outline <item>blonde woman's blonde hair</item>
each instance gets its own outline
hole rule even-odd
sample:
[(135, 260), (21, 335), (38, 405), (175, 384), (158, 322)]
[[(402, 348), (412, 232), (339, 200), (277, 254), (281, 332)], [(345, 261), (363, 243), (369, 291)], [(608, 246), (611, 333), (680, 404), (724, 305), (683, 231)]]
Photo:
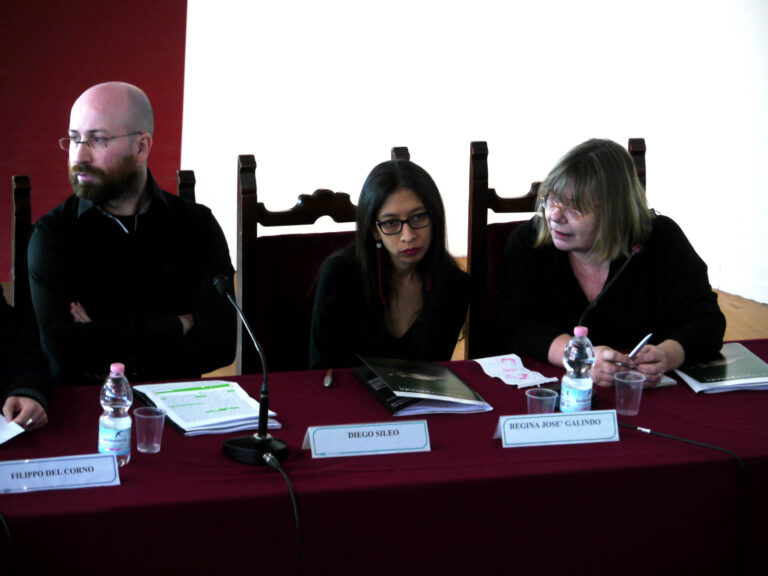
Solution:
[(599, 229), (589, 255), (596, 261), (613, 260), (621, 255), (628, 257), (635, 244), (643, 242), (650, 233), (654, 215), (647, 205), (645, 191), (639, 181), (634, 163), (628, 152), (620, 145), (610, 140), (592, 139), (577, 146), (567, 153), (550, 172), (539, 188), (539, 202), (537, 208), (535, 247), (552, 243), (552, 238), (544, 216), (546, 198), (550, 196), (557, 201), (572, 207), (581, 212), (593, 214), (597, 218)]

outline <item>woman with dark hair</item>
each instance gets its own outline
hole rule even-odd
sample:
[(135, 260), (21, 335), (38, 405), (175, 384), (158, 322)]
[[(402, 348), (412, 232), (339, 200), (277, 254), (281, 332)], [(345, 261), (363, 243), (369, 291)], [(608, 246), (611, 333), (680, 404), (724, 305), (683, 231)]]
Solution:
[(321, 268), (314, 303), (310, 344), (310, 368), (335, 368), (361, 365), (358, 354), (382, 357), (433, 361), (450, 360), (466, 316), (469, 297), (469, 279), (446, 250), (445, 211), (437, 186), (427, 172), (409, 160), (394, 160), (377, 165), (365, 180), (358, 202), (356, 237), (355, 243), (329, 257)]
[[(716, 355), (721, 347), (726, 323), (707, 277), (707, 268), (675, 222), (650, 210), (632, 159), (623, 147), (610, 140), (585, 141), (563, 157), (540, 186), (537, 213), (533, 219), (516, 228), (506, 246), (500, 293), (500, 317), (512, 351), (562, 366), (562, 356), (574, 327), (582, 323), (589, 328), (589, 338), (596, 347), (592, 378), (597, 385), (612, 386), (614, 373), (624, 369), (615, 363), (631, 364), (646, 375), (649, 387), (657, 384), (665, 372)], [(630, 349), (650, 332), (654, 336), (632, 361), (621, 351)]]

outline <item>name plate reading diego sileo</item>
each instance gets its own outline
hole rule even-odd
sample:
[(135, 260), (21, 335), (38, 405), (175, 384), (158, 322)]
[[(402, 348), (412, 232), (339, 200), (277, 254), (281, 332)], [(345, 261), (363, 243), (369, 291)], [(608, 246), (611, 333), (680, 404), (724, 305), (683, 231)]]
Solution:
[(619, 440), (616, 410), (601, 410), (570, 413), (532, 414), (508, 416), (503, 416), (499, 418), (494, 438), (501, 438), (503, 448), (512, 447), (539, 446), (565, 444), (609, 442)]
[(431, 451), (426, 420), (414, 420), (394, 423), (374, 423), (309, 427), (304, 438), (303, 449), (311, 448), (314, 458), (386, 454)]

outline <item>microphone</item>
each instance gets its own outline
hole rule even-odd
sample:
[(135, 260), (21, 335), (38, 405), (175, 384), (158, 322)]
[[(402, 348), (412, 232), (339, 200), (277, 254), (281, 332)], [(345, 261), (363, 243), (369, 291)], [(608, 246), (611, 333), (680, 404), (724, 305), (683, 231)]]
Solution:
[(630, 255), (615, 275), (607, 282), (599, 293), (587, 306), (579, 319), (577, 326), (584, 326), (584, 321), (589, 312), (593, 309), (604, 294), (608, 289), (623, 272), (633, 258), (638, 254), (642, 253), (644, 249), (644, 245), (641, 243), (637, 243), (632, 246)]
[(288, 449), (286, 443), (281, 440), (272, 437), (268, 432), (269, 391), (266, 361), (262, 347), (256, 338), (250, 326), (231, 293), (232, 273), (222, 273), (213, 278), (212, 284), (219, 294), (226, 296), (237, 312), (251, 339), (259, 356), (262, 367), (263, 379), (259, 401), (259, 423), (258, 430), (255, 434), (224, 440), (223, 451), (226, 456), (240, 463), (256, 465), (272, 465), (273, 460), (270, 456), (279, 461), (287, 455)]

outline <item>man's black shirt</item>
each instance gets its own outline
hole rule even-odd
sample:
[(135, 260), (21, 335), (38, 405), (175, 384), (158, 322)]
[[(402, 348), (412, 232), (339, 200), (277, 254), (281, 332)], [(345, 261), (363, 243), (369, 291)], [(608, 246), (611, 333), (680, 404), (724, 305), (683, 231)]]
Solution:
[[(232, 269), (227, 244), (221, 229), (208, 208), (183, 200), (160, 189), (148, 171), (149, 205), (136, 216), (118, 219), (109, 215), (91, 202), (73, 196), (36, 222), (28, 251), (32, 298), (40, 329), (42, 346), (50, 360), (52, 373), (59, 384), (91, 383), (102, 379), (112, 362), (124, 362), (131, 381), (140, 381), (194, 377), (233, 362), (236, 343), (236, 318), (231, 306), (212, 286), (212, 277)], [(79, 302), (91, 319), (91, 323), (75, 323), (70, 312), (71, 302)], [(179, 315), (194, 314), (194, 326), (184, 335)]]

